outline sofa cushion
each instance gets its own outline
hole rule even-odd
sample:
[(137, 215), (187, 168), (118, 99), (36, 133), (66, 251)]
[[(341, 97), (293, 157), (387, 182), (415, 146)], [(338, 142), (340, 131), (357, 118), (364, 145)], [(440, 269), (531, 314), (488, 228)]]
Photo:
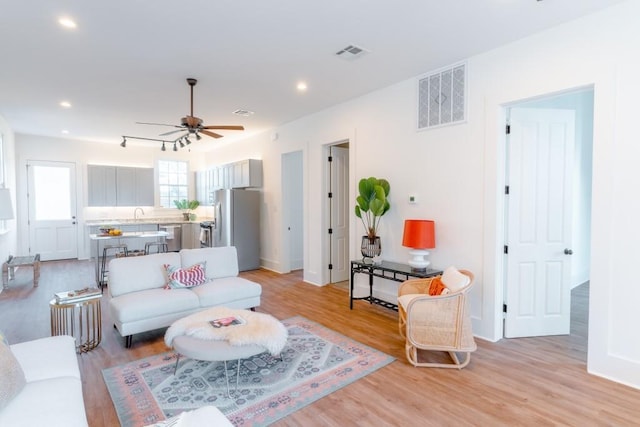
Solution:
[(233, 277), (237, 276), (239, 272), (238, 265), (238, 260), (236, 248), (231, 245), (226, 247), (203, 248), (193, 249), (184, 249), (180, 251), (181, 263), (182, 266), (190, 266), (200, 262), (206, 261), (206, 270), (207, 278), (212, 279), (227, 277)]
[(21, 391), (25, 387), (26, 381), (24, 373), (21, 366), (17, 360), (10, 347), (4, 341), (0, 341), (0, 411), (12, 401)]
[[(23, 427), (41, 426), (54, 427), (87, 427), (87, 423), (82, 390), (82, 383), (80, 379), (71, 377), (61, 377), (44, 380), (28, 382), (23, 389), (0, 413), (0, 426)], [(41, 358), (46, 359), (45, 355), (40, 354)]]
[(117, 298), (112, 298), (109, 303), (113, 319), (121, 323), (132, 322), (195, 309), (199, 308), (199, 301), (197, 295), (191, 290), (196, 288), (167, 290), (160, 288), (139, 291), (121, 295)]
[(52, 336), (21, 343), (13, 344), (11, 348), (22, 367), (27, 381), (29, 382), (49, 379), (62, 376), (73, 377), (79, 379), (81, 378), (76, 356), (75, 341), (71, 336)]
[(175, 265), (181, 265), (180, 254), (173, 252), (142, 256), (117, 258), (110, 261), (109, 266), (109, 275), (108, 290), (111, 296), (115, 297), (123, 294), (140, 291), (164, 287), (166, 283), (166, 277), (164, 269), (164, 264)]
[(211, 307), (219, 305), (227, 305), (237, 300), (241, 300), (249, 298), (258, 297), (261, 295), (262, 287), (256, 283), (240, 277), (228, 277), (226, 278), (220, 278), (216, 279), (197, 287), (190, 288), (191, 292), (198, 296), (200, 307)]
[(206, 262), (200, 262), (186, 268), (182, 268), (178, 266), (173, 266), (166, 264), (164, 266), (167, 277), (167, 284), (165, 285), (165, 289), (173, 289), (191, 287), (200, 285), (208, 281), (206, 277)]

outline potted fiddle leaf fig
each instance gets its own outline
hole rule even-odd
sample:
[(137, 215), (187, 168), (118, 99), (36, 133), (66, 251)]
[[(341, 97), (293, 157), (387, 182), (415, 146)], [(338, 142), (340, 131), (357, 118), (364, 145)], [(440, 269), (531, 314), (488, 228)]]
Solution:
[(189, 200), (184, 199), (180, 200), (174, 200), (175, 206), (183, 212), (183, 216), (185, 221), (187, 221), (195, 219), (195, 214), (191, 212), (199, 207), (199, 201), (195, 200)]
[(375, 177), (370, 177), (361, 179), (358, 186), (359, 194), (356, 199), (355, 214), (362, 221), (366, 234), (362, 239), (361, 252), (365, 258), (372, 258), (380, 255), (381, 251), (380, 239), (377, 233), (381, 218), (390, 208), (388, 197), (390, 190), (390, 183), (385, 179), (379, 179)]

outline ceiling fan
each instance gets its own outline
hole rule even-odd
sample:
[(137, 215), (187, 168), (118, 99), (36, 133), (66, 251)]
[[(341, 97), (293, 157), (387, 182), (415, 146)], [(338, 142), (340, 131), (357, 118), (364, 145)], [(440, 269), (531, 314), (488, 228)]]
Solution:
[(201, 139), (200, 133), (215, 138), (220, 138), (224, 135), (210, 131), (213, 130), (244, 130), (244, 127), (240, 125), (214, 125), (204, 126), (202, 119), (194, 116), (193, 111), (193, 90), (198, 80), (194, 78), (187, 78), (186, 80), (190, 87), (191, 93), (191, 108), (190, 115), (181, 118), (181, 125), (175, 125), (156, 123), (136, 122), (139, 124), (151, 125), (170, 126), (178, 129), (160, 134), (161, 137), (179, 132), (185, 131), (188, 133), (184, 136), (195, 135), (196, 139)]

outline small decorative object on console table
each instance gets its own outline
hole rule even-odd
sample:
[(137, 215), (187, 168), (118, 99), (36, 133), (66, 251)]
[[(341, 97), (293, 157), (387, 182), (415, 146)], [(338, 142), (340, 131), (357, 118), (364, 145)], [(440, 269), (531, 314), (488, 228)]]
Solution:
[(356, 200), (355, 213), (357, 217), (361, 219), (364, 227), (367, 234), (362, 238), (361, 247), (361, 252), (364, 258), (373, 258), (381, 254), (381, 246), (380, 237), (376, 234), (380, 219), (390, 208), (390, 204), (387, 198), (390, 191), (390, 185), (387, 180), (371, 177), (361, 179), (358, 186), (359, 194)]
[(409, 219), (405, 221), (402, 245), (413, 249), (408, 253), (413, 257), (407, 262), (415, 271), (425, 271), (431, 262), (424, 258), (430, 253), (425, 249), (435, 248), (435, 226), (434, 221), (430, 220)]

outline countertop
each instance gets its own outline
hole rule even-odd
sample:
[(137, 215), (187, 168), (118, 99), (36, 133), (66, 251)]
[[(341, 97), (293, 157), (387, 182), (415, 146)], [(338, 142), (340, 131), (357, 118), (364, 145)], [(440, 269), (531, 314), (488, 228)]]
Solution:
[(120, 235), (114, 236), (110, 235), (90, 234), (89, 236), (91, 240), (108, 240), (112, 239), (135, 238), (143, 238), (164, 237), (168, 237), (169, 233), (162, 231), (155, 232), (124, 232)]
[(93, 226), (103, 226), (101, 225), (114, 226), (142, 225), (149, 224), (165, 225), (172, 224), (200, 224), (200, 222), (211, 221), (213, 218), (204, 218), (206, 217), (198, 218), (193, 221), (186, 221), (180, 217), (163, 217), (161, 218), (142, 218), (134, 220), (135, 219), (111, 219), (89, 220), (85, 221), (85, 225), (90, 227)]

